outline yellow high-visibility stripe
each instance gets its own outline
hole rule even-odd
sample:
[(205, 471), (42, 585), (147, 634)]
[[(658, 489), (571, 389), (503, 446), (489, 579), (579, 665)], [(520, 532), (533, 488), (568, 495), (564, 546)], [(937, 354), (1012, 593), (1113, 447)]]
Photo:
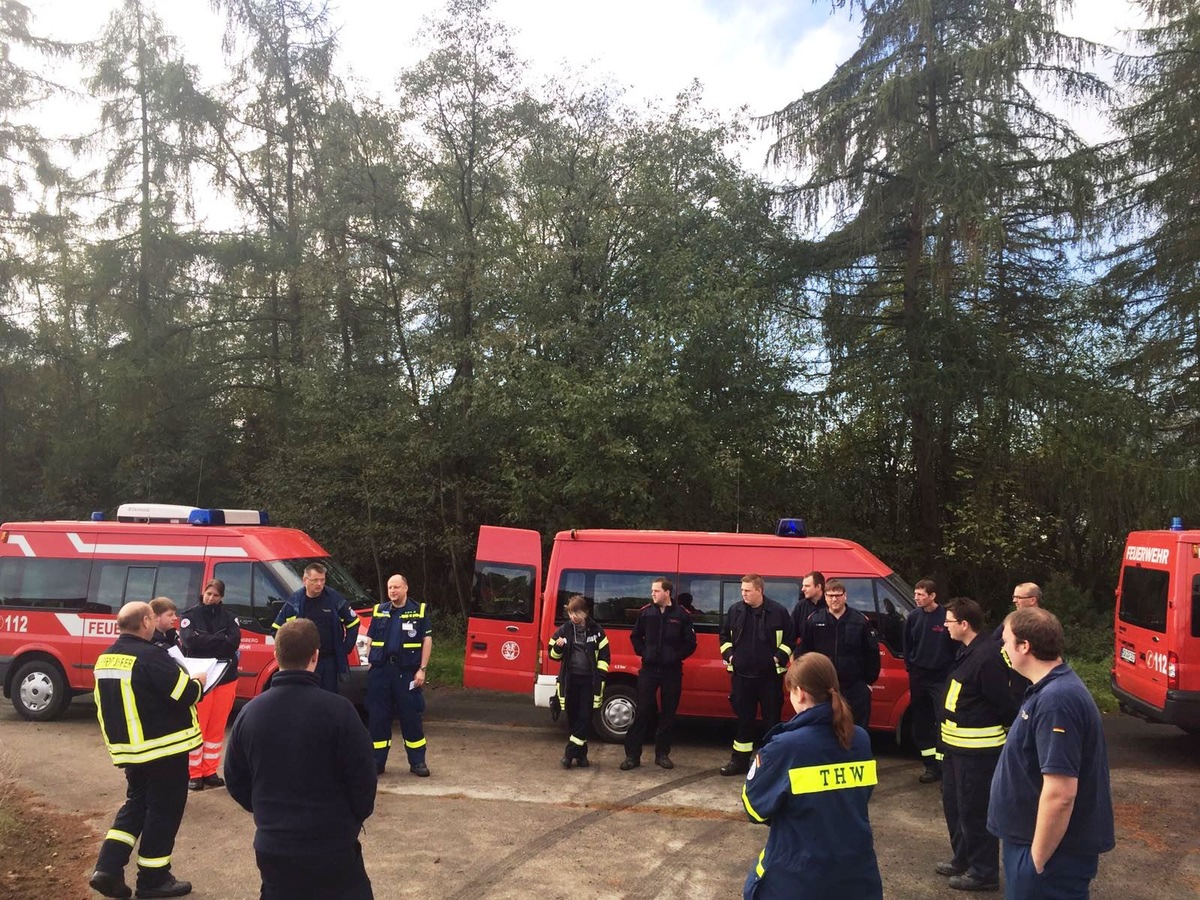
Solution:
[(761, 878), (765, 873), (765, 869), (763, 865), (763, 861), (765, 857), (765, 848), (760, 853), (760, 855), (756, 864), (756, 874)]
[(949, 685), (944, 703), (945, 707), (948, 711), (955, 712), (957, 704), (963, 685), (955, 679), (951, 679)]
[(605, 647), (609, 645), (609, 641), (606, 635), (597, 647), (597, 650), (603, 649)]
[(722, 655), (728, 650), (732, 649), (733, 645), (731, 642), (725, 642), (720, 645), (719, 650)]
[(379, 750), (380, 749), (384, 749), (390, 747), (391, 741), (390, 739), (373, 742), (373, 749)]
[(384, 646), (385, 641), (379, 640), (381, 641), (372, 641), (371, 644), (372, 647), (380, 647)]
[(805, 794), (844, 789), (871, 786), (878, 783), (875, 759), (847, 763), (820, 765), (789, 769), (789, 777), (792, 794)]
[(420, 649), (422, 645), (420, 642), (415, 643), (405, 643), (402, 645), (403, 649)]
[(418, 741), (413, 742), (406, 740), (404, 742), (406, 747), (410, 749), (417, 749), (426, 746), (427, 740), (423, 738)]
[(742, 798), (743, 804), (749, 816), (755, 821), (761, 823), (766, 821), (764, 817), (760, 816), (752, 806), (749, 799), (746, 787), (743, 785)]
[(608, 672), (610, 668), (609, 662), (604, 660), (597, 660), (597, 668), (601, 671)]
[(181, 669), (177, 682), (170, 694), (172, 700), (178, 700), (191, 681), (190, 676)]
[(578, 746), (587, 746), (587, 741), (583, 739), (579, 738), (574, 735), (570, 735), (569, 742)]
[(129, 833), (115, 829), (110, 829), (105, 836), (105, 840), (111, 840), (127, 844), (131, 847), (135, 846), (136, 840), (135, 836)]
[(1000, 725), (971, 728), (959, 726), (954, 722), (947, 720), (941, 724), (941, 735), (943, 742), (949, 745), (969, 749), (984, 749), (1002, 747), (1006, 740), (1007, 730), (1004, 726)]
[(137, 858), (137, 864), (139, 867), (152, 868), (163, 868), (170, 865), (171, 856), (154, 858), (150, 858), (139, 855)]
[(786, 655), (791, 656), (792, 648), (785, 644), (781, 643), (778, 645), (778, 649)]
[(749, 753), (753, 751), (753, 742), (741, 742), (734, 740), (732, 745), (734, 752), (745, 753)]

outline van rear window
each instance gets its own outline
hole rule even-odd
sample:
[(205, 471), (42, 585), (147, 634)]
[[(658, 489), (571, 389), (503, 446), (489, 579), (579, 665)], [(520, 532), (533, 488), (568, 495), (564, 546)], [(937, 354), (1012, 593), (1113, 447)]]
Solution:
[(1132, 566), (1126, 566), (1123, 571), (1121, 595), (1119, 601), (1119, 619), (1127, 624), (1165, 634), (1169, 581), (1169, 572)]
[(481, 562), (477, 562), (472, 586), (470, 616), (474, 617), (526, 623), (533, 621), (534, 607), (535, 571), (530, 567)]

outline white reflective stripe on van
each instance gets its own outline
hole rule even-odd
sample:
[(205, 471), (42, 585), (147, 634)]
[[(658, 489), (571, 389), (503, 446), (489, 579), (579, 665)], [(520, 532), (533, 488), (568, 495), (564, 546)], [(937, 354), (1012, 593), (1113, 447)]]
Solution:
[(212, 556), (248, 557), (246, 550), (240, 547), (221, 547), (125, 544), (85, 544), (76, 532), (67, 532), (67, 536), (77, 551), (81, 553), (148, 555), (165, 557), (176, 556), (189, 556), (193, 557)]
[(25, 537), (21, 535), (10, 534), (7, 542), (18, 546), (26, 557), (35, 557), (36, 555)]

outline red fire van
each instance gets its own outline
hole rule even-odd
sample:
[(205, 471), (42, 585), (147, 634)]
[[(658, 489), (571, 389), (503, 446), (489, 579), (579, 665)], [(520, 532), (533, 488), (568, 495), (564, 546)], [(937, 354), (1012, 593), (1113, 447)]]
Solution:
[(298, 588), (306, 564), (317, 560), (327, 567), (327, 584), (344, 595), (362, 619), (358, 649), (350, 654), (351, 676), (343, 692), (357, 700), (365, 689), (367, 620), (374, 602), (323, 548), (300, 530), (267, 526), (265, 513), (242, 510), (211, 510), (160, 504), (123, 504), (115, 521), (14, 522), (0, 525), (0, 681), (19, 714), (26, 719), (49, 720), (60, 714), (73, 696), (93, 690), (92, 670), (97, 656), (116, 639), (116, 613), (125, 602), (167, 595), (181, 611), (198, 602), (204, 582), (217, 577), (226, 583), (225, 604), (236, 613), (241, 630), (237, 697), (247, 699), (261, 692), (277, 668), (273, 655), (272, 624), (282, 603)]
[(1134, 532), (1128, 535), (1116, 593), (1114, 659), (1111, 679), (1112, 689), (1124, 711), (1157, 722), (1172, 724), (1192, 733), (1200, 733), (1200, 530), (1182, 530), (1182, 522), (1176, 520), (1174, 529)]
[(542, 546), (538, 532), (484, 525), (480, 530), (465, 651), (464, 686), (534, 694), (535, 704), (548, 707), (559, 664), (542, 655), (550, 635), (564, 620), (565, 600), (575, 593), (587, 597), (594, 617), (608, 632), (612, 657), (603, 705), (596, 717), (596, 732), (611, 742), (621, 740), (634, 717), (639, 660), (630, 646), (632, 623), (641, 607), (650, 602), (651, 580), (662, 575), (674, 581), (674, 600), (690, 608), (698, 637), (697, 652), (685, 662), (680, 715), (733, 717), (728, 701), (729, 677), (718, 651), (718, 634), (724, 611), (740, 597), (741, 576), (753, 572), (764, 576), (766, 596), (790, 609), (803, 600), (799, 589), (804, 575), (815, 569), (846, 583), (848, 604), (868, 615), (880, 638), (881, 676), (872, 689), (871, 728), (899, 733), (909, 704), (908, 683), (901, 656), (904, 617), (913, 607), (911, 589), (892, 570), (857, 543), (833, 538), (746, 534), (583, 529), (560, 532), (554, 540), (544, 586), (541, 577)]

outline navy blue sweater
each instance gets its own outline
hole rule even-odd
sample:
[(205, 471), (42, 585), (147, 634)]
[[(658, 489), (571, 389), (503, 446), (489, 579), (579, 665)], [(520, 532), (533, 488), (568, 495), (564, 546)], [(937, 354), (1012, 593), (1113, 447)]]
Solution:
[(229, 794), (243, 807), (253, 813), (256, 827), (254, 849), (266, 853), (288, 856), (305, 856), (354, 846), (365, 820), (373, 811), (377, 780), (371, 740), (352, 703), (342, 696), (321, 690), (316, 675), (302, 669), (277, 672), (270, 689), (248, 703), (236, 720), (228, 743), (224, 771)]

